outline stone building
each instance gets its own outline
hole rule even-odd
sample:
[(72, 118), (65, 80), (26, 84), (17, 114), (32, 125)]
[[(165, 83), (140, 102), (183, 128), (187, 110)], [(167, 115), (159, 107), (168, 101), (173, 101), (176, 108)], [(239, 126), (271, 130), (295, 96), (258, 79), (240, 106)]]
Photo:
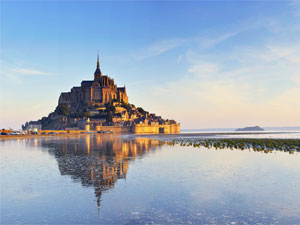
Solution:
[(97, 63), (97, 67), (94, 74), (94, 80), (82, 81), (80, 87), (73, 87), (70, 92), (61, 93), (58, 103), (67, 105), (70, 109), (77, 110), (88, 105), (102, 105), (109, 102), (114, 101), (128, 103), (128, 97), (126, 93), (126, 87), (119, 87), (115, 84), (114, 80), (106, 75), (103, 75), (100, 69), (99, 58), (98, 54)]
[(22, 130), (33, 131), (37, 131), (42, 130), (42, 123), (38, 121), (29, 121), (31, 122), (26, 122), (25, 125), (22, 125)]

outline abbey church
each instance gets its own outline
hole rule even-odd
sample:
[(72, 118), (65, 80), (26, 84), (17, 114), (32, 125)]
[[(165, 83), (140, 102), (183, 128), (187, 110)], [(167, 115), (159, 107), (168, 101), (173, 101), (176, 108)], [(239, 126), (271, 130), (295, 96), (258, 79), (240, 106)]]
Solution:
[(99, 55), (98, 53), (97, 63), (97, 67), (94, 74), (94, 80), (86, 81), (82, 81), (80, 87), (73, 87), (70, 92), (65, 92), (60, 94), (59, 101), (59, 105), (64, 104), (68, 106), (72, 109), (76, 110), (83, 107), (82, 104), (91, 106), (96, 105), (102, 105), (114, 101), (128, 103), (128, 98), (126, 92), (126, 87), (119, 87), (114, 83), (114, 79), (102, 74), (100, 67), (99, 59)]

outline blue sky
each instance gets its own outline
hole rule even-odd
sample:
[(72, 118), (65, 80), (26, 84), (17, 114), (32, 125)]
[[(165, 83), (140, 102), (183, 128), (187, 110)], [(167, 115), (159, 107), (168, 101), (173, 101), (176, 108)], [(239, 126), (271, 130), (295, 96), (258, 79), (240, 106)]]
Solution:
[(47, 115), (55, 109), (60, 92), (67, 92), (74, 86), (79, 86), (82, 80), (92, 79), (96, 64), (97, 51), (100, 50), (100, 63), (102, 72), (114, 78), (119, 87), (126, 84), (130, 102), (147, 110), (181, 122), (183, 128), (241, 127), (250, 125), (271, 126), (300, 126), (300, 1), (218, 1), (45, 1), (1, 1), (0, 105), (0, 127), (19, 128), (22, 123), (29, 120), (35, 120)]

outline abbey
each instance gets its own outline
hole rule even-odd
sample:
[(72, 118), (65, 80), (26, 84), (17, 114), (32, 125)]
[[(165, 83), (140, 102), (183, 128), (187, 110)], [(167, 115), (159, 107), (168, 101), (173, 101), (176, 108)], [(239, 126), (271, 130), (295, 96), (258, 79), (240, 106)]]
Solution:
[(99, 55), (98, 53), (97, 63), (97, 67), (94, 74), (94, 80), (86, 81), (82, 81), (80, 87), (73, 87), (70, 92), (65, 92), (60, 95), (58, 104), (60, 105), (62, 104), (66, 105), (71, 109), (77, 110), (88, 105), (90, 106), (97, 105), (101, 106), (101, 105), (112, 102), (119, 102), (128, 103), (128, 97), (126, 93), (126, 87), (119, 87), (114, 83), (114, 79), (111, 78), (106, 75), (103, 75), (100, 69), (99, 59)]
[(174, 120), (164, 119), (154, 113), (150, 113), (142, 108), (129, 103), (126, 91), (126, 87), (117, 87), (113, 79), (103, 74), (100, 69), (99, 58), (98, 53), (97, 62), (97, 66), (95, 71), (93, 80), (85, 81), (81, 81), (81, 86), (72, 88), (70, 92), (61, 92), (56, 109), (47, 116), (37, 121), (26, 122), (22, 129), (29, 130), (33, 129), (41, 130), (55, 130), (76, 131), (81, 130), (102, 132), (125, 133), (180, 133), (180, 124)]

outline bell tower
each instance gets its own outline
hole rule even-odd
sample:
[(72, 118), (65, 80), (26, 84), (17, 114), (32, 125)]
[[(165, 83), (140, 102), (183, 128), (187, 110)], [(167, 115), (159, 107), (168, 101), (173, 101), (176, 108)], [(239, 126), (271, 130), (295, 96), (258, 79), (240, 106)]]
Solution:
[(102, 73), (100, 69), (99, 57), (99, 53), (98, 52), (97, 59), (97, 67), (94, 74), (94, 80), (97, 81), (95, 80), (100, 80), (100, 79), (102, 75)]

